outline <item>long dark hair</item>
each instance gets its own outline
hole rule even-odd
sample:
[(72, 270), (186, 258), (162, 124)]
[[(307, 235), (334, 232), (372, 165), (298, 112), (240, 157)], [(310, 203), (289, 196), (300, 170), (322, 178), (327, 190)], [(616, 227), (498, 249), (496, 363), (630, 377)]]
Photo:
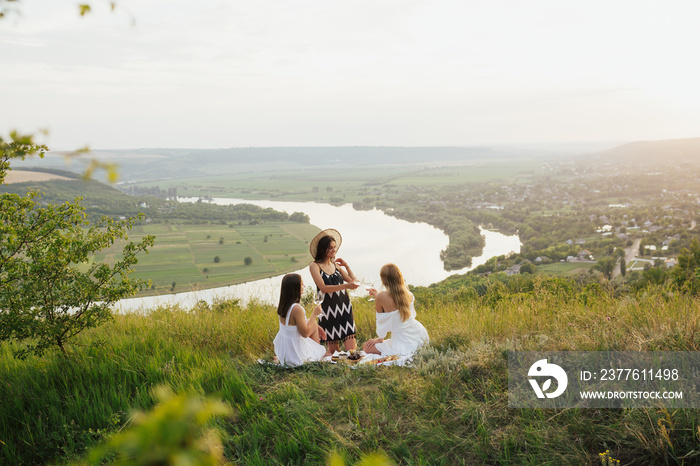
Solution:
[(280, 298), (277, 312), (280, 317), (285, 318), (292, 304), (301, 302), (301, 282), (302, 280), (301, 275), (295, 273), (285, 274), (282, 280)]
[(326, 235), (319, 240), (317, 246), (316, 254), (314, 258), (315, 262), (321, 262), (326, 260), (327, 253), (330, 248), (331, 243), (335, 241), (335, 240), (332, 236)]

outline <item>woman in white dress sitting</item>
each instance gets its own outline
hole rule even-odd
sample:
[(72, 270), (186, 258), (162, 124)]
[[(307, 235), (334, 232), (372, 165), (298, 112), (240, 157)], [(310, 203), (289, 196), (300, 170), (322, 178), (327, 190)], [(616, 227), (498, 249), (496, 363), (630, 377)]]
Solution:
[[(400, 270), (396, 265), (391, 263), (383, 266), (380, 271), (380, 278), (387, 291), (379, 292), (373, 288), (369, 290), (370, 295), (375, 296), (377, 334), (379, 338), (369, 340), (362, 346), (365, 353), (379, 354), (383, 356), (392, 355), (410, 354), (429, 342), (429, 336), (424, 326), (415, 319), (414, 297), (408, 288)], [(391, 339), (384, 339), (388, 332), (391, 332)]]
[(326, 354), (326, 349), (319, 342), (324, 336), (323, 330), (318, 326), (317, 317), (321, 314), (322, 310), (320, 306), (316, 306), (312, 312), (311, 317), (307, 320), (304, 308), (299, 304), (304, 289), (304, 285), (301, 276), (297, 274), (288, 274), (283, 277), (278, 308), (279, 331), (274, 340), (274, 348), (277, 360), (281, 365), (296, 366), (308, 362), (321, 360)]

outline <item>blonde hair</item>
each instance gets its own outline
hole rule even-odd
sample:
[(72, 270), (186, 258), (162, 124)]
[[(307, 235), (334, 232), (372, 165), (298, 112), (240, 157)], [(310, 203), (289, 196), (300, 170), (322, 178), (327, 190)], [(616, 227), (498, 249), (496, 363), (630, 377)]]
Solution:
[(387, 289), (397, 306), (402, 321), (406, 321), (410, 316), (410, 311), (411, 295), (406, 284), (403, 276), (399, 268), (394, 263), (390, 263), (383, 266), (380, 270), (380, 276), (382, 283)]

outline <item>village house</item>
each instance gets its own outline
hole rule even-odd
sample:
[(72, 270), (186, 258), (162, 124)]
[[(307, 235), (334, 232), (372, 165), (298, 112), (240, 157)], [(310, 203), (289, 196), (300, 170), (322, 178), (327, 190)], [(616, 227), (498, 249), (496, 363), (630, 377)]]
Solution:
[(595, 259), (590, 251), (583, 249), (585, 250), (580, 251), (577, 256), (578, 260), (583, 261), (592, 261)]
[(506, 269), (505, 272), (507, 276), (515, 275), (520, 273), (520, 269), (522, 264), (515, 264)]

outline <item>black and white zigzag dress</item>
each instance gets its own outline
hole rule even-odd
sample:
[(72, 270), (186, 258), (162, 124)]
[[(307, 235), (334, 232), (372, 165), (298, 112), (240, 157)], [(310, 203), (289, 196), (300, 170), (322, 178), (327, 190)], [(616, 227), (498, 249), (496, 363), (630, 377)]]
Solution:
[[(321, 340), (321, 343), (325, 344), (344, 341), (349, 338), (354, 338), (356, 331), (352, 308), (349, 297), (346, 290), (342, 290), (331, 293), (324, 293), (324, 297), (321, 305), (323, 312), (323, 316), (319, 317), (318, 324), (326, 333), (326, 340)], [(321, 277), (326, 285), (339, 285), (345, 283), (337, 267), (333, 275), (329, 275), (321, 269)]]

